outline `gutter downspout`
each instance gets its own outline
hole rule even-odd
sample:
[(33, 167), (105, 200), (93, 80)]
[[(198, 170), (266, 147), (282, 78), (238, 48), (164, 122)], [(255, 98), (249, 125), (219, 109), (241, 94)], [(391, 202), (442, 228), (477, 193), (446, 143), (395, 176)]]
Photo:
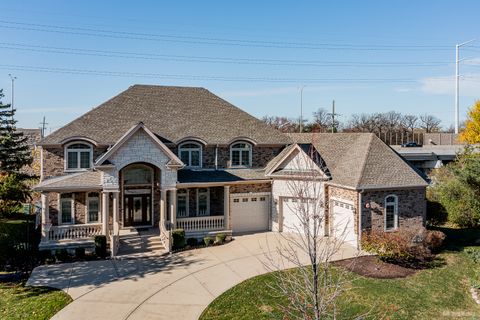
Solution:
[(360, 251), (362, 248), (361, 242), (362, 236), (362, 216), (363, 212), (362, 201), (362, 193), (364, 192), (363, 188), (359, 193), (358, 200), (358, 235), (357, 246)]
[(216, 144), (215, 147), (215, 170), (218, 170), (218, 144)]

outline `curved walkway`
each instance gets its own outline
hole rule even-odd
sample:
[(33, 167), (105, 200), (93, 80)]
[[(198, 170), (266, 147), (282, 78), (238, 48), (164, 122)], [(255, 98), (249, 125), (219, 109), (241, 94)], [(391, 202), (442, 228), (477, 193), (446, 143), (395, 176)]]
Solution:
[[(43, 285), (62, 289), (72, 297), (73, 301), (51, 319), (197, 319), (205, 308), (220, 294), (239, 283), (254, 276), (269, 272), (270, 259), (278, 260), (277, 246), (285, 240), (274, 232), (259, 234), (240, 236), (230, 243), (222, 246), (211, 247), (164, 256), (155, 256), (124, 260), (111, 260), (73, 263), (38, 267), (33, 272), (27, 284), (37, 286)], [(334, 259), (344, 259), (357, 255), (357, 250), (345, 243)], [(284, 269), (292, 266), (285, 264)]]

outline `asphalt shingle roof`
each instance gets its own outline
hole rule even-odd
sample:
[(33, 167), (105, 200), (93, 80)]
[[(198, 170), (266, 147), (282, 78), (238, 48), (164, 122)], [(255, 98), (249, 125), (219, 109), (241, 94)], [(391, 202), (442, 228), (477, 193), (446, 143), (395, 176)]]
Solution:
[(101, 172), (97, 171), (83, 171), (85, 172), (73, 173), (69, 174), (44, 180), (35, 187), (36, 190), (62, 190), (97, 189), (101, 189), (102, 187)]
[(43, 139), (42, 144), (59, 144), (64, 140), (75, 136), (89, 138), (101, 144), (112, 145), (132, 127), (141, 122), (154, 133), (160, 137), (163, 142), (174, 142), (187, 137), (196, 137), (204, 140), (209, 144), (226, 144), (237, 138), (242, 137), (250, 138), (260, 144), (285, 144), (289, 141), (285, 135), (245, 112), (203, 88), (142, 85), (135, 85), (78, 118)]
[(295, 143), (308, 143), (312, 144), (324, 160), (332, 178), (331, 182), (337, 184), (350, 187), (357, 189), (368, 188), (408, 187), (415, 186), (426, 186), (427, 182), (402, 158), (392, 149), (380, 140), (375, 134), (365, 133), (335, 133), (331, 134), (327, 133), (303, 133), (301, 134), (289, 134), (289, 136)]
[(269, 179), (265, 177), (265, 170), (253, 169), (240, 169), (218, 170), (208, 170), (202, 171), (183, 169), (178, 171), (178, 183), (197, 183), (220, 182), (231, 182), (251, 180), (260, 180)]

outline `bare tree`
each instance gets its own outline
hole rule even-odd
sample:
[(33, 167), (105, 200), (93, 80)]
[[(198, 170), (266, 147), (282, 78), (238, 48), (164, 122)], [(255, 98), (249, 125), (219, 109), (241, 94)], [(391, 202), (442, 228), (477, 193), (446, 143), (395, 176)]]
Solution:
[(298, 132), (298, 121), (291, 119), (286, 118), (288, 117), (268, 116), (264, 116), (261, 120), (274, 128), (283, 132), (288, 133)]
[(317, 132), (327, 132), (329, 128), (332, 124), (332, 119), (331, 115), (326, 109), (320, 108), (318, 110), (313, 113), (314, 120), (313, 125), (313, 130)]
[(420, 116), (420, 118), (421, 128), (425, 130), (425, 132), (429, 133), (432, 132), (436, 132), (440, 130), (440, 126), (441, 120), (436, 117), (432, 115), (426, 114), (424, 114)]
[(414, 115), (408, 115), (408, 114), (403, 116), (403, 122), (405, 127), (412, 133), (413, 133), (418, 124), (418, 116)]
[[(336, 302), (339, 297), (346, 289), (346, 283), (345, 270), (341, 269), (332, 270), (332, 261), (339, 257), (339, 252), (344, 243), (347, 225), (338, 221), (329, 221), (324, 201), (324, 184), (328, 177), (328, 170), (320, 156), (313, 147), (306, 152), (299, 151), (292, 161), (287, 174), (291, 174), (291, 179), (286, 179), (285, 183), (290, 199), (287, 203), (282, 196), (279, 203), (280, 213), (277, 217), (277, 221), (283, 224), (283, 232), (278, 234), (279, 238), (275, 244), (274, 254), (266, 253), (268, 263), (266, 265), (272, 272), (288, 268), (295, 267), (294, 271), (272, 273), (275, 279), (269, 290), (288, 298), (288, 304), (278, 306), (284, 313), (284, 317), (290, 319), (316, 319), (330, 318), (335, 319), (337, 313)], [(285, 208), (294, 216), (288, 223), (283, 217)], [(331, 236), (325, 236), (327, 226)]]

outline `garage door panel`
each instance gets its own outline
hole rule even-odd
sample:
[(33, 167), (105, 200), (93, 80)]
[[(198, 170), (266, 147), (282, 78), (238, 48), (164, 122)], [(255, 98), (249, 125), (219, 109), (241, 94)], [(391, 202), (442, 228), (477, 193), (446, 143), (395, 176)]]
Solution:
[[(283, 220), (282, 231), (285, 232), (296, 233), (300, 233), (304, 234), (305, 232), (303, 224), (301, 221), (302, 215), (302, 203), (299, 201), (310, 201), (310, 203), (305, 203), (306, 209), (304, 209), (307, 214), (312, 214), (315, 206), (315, 200), (302, 200), (298, 198), (292, 197), (282, 197), (282, 208)], [(324, 235), (324, 219), (322, 219), (320, 228), (319, 235)], [(313, 222), (311, 225), (311, 232), (313, 232)]]
[(252, 232), (265, 231), (269, 229), (270, 196), (266, 195), (250, 195), (246, 196), (231, 196), (231, 220), (233, 232), (238, 233)]
[(352, 204), (341, 201), (334, 200), (332, 201), (333, 215), (333, 228), (334, 236), (340, 239), (349, 244), (356, 245), (357, 243), (357, 236), (355, 232), (355, 222), (354, 207)]

